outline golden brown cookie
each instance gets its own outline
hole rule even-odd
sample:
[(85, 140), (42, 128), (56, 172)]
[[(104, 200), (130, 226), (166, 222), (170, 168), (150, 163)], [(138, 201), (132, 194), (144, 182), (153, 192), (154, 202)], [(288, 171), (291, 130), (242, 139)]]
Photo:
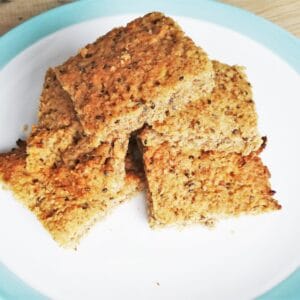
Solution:
[(68, 94), (63, 90), (52, 69), (49, 69), (46, 74), (43, 89), (41, 94), (38, 115), (38, 124), (32, 127), (32, 131), (27, 142), (27, 157), (26, 161), (27, 165), (27, 170), (33, 172), (37, 172), (42, 169), (53, 166), (54, 163), (59, 164), (62, 160), (62, 153), (69, 147), (75, 144), (82, 134), (82, 128), (78, 120), (71, 100)]
[(146, 123), (151, 124), (157, 120), (161, 121), (173, 111), (178, 110), (186, 104), (209, 94), (214, 85), (212, 64), (202, 49), (196, 46), (192, 40), (186, 36), (179, 26), (170, 18), (160, 13), (155, 12), (146, 15), (131, 22), (124, 27), (114, 29), (93, 43), (88, 45), (77, 54), (55, 69), (58, 80), (71, 97), (75, 110), (84, 130), (88, 137), (80, 140), (77, 146), (78, 150), (70, 149), (71, 152), (82, 153), (96, 146), (114, 132), (116, 133), (123, 132), (128, 134), (141, 127)]
[(145, 146), (152, 146), (167, 141), (186, 147), (196, 148), (207, 151), (212, 150), (241, 153), (247, 156), (250, 152), (258, 150), (262, 143), (262, 139), (257, 130), (257, 116), (252, 94), (251, 86), (247, 79), (242, 67), (236, 66), (230, 66), (213, 60), (213, 65), (215, 73), (215, 87), (210, 96), (202, 98), (186, 106), (161, 122), (156, 122), (148, 129), (144, 129), (140, 136)]
[[(22, 143), (19, 148), (5, 154), (0, 154), (0, 179), (14, 194), (19, 201), (32, 211), (57, 242), (64, 247), (73, 248), (77, 245), (80, 239), (97, 220), (105, 216), (114, 207), (120, 203), (128, 199), (136, 192), (143, 188), (143, 181), (141, 173), (136, 172), (133, 166), (135, 162), (129, 152), (126, 159), (128, 167), (126, 171), (125, 183), (120, 191), (112, 192), (110, 188), (106, 186), (106, 182), (109, 186), (110, 171), (109, 162), (106, 162), (96, 153), (92, 156), (87, 157), (76, 165), (72, 171), (64, 166), (48, 169), (44, 169), (37, 173), (29, 173), (26, 169), (25, 165), (26, 159), (26, 144)], [(108, 151), (111, 146), (103, 144), (103, 152)]]
[(273, 197), (274, 193), (271, 189), (269, 181), (270, 174), (266, 166), (262, 162), (257, 153), (253, 152), (246, 157), (240, 154), (215, 151), (206, 151), (181, 147), (166, 142), (157, 146), (143, 147), (143, 154), (148, 190), (149, 221), (151, 226), (163, 226), (175, 224), (203, 223), (209, 225), (218, 219), (245, 214), (257, 214), (280, 209), (281, 207)]

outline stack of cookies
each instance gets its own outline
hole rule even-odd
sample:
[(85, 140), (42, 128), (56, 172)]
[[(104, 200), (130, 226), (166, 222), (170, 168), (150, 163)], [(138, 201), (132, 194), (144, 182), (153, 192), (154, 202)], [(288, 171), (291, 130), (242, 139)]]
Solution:
[(253, 214), (280, 209), (280, 205), (273, 199), (269, 181), (270, 174), (258, 156), (267, 142), (257, 133), (257, 119), (250, 84), (247, 80), (243, 68), (209, 60), (207, 54), (190, 39), (172, 19), (160, 13), (150, 13), (129, 23), (126, 27), (117, 28), (80, 50), (78, 54), (59, 66), (47, 71), (39, 105), (38, 120), (27, 141), (18, 141), (18, 148), (0, 155), (0, 178), (27, 207), (35, 214), (56, 241), (64, 247), (75, 247), (79, 240), (95, 221), (107, 214), (112, 208), (132, 196), (135, 192), (146, 189), (149, 209), (149, 222), (152, 227), (176, 224), (201, 223), (210, 226), (221, 218), (243, 214)]

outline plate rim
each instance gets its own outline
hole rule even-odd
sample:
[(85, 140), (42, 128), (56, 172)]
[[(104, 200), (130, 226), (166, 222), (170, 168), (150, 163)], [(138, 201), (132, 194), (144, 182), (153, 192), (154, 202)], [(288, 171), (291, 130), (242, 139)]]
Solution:
[[(80, 0), (47, 11), (24, 22), (0, 37), (0, 72), (12, 60), (24, 50), (40, 40), (53, 33), (69, 26), (97, 18), (124, 14), (137, 13), (141, 14), (153, 11), (162, 11), (168, 14), (184, 16), (210, 22), (233, 30), (248, 37), (269, 49), (283, 60), (300, 75), (300, 39), (271, 22), (240, 8), (213, 0), (167, 0), (163, 1), (157, 0), (129, 0), (125, 1), (119, 0)], [(6, 268), (0, 261), (0, 299), (11, 299), (17, 297), (25, 297), (36, 300), (45, 299), (40, 293), (29, 286)], [(300, 297), (300, 288), (297, 284), (300, 280), (300, 268), (278, 285), (259, 297), (260, 300), (279, 298), (285, 295)]]
[[(75, 2), (69, 3), (49, 10), (28, 20), (12, 29), (0, 37), (0, 70), (16, 56), (28, 47), (42, 38), (63, 28), (89, 20), (106, 16), (134, 13), (146, 13), (150, 11), (163, 11), (170, 14), (195, 18), (214, 23), (229, 28), (250, 38), (263, 45), (283, 59), (286, 62), (300, 75), (300, 57), (299, 53), (300, 41), (297, 37), (275, 24), (267, 20), (252, 13), (237, 7), (214, 0), (167, 0), (163, 1), (157, 0), (127, 0), (126, 4), (121, 0), (101, 0), (101, 2), (94, 0), (75, 0)], [(5, 51), (9, 47), (11, 51)], [(111, 5), (113, 1), (115, 5)]]

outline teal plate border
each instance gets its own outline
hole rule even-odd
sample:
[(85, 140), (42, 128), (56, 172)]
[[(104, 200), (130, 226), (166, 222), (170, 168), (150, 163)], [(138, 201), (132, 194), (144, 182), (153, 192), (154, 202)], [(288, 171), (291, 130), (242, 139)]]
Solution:
[[(217, 24), (229, 28), (253, 39), (266, 47), (285, 61), (300, 75), (300, 40), (274, 24), (241, 9), (212, 0), (97, 0), (81, 0), (56, 8), (29, 20), (0, 37), (0, 69), (4, 67), (8, 62), (25, 49), (40, 39), (62, 28), (94, 18), (122, 14), (137, 13), (142, 14), (151, 11), (162, 11), (168, 14), (187, 16)], [(7, 269), (4, 265), (0, 263), (0, 299), (6, 300), (15, 299), (22, 299), (41, 300), (47, 298), (28, 286)], [(288, 278), (259, 298), (260, 300), (277, 299), (300, 299), (300, 268)]]

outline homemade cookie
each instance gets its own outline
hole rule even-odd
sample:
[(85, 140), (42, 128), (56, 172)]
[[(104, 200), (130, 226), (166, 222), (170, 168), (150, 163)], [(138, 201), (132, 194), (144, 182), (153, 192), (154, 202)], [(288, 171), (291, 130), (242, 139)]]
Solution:
[[(109, 162), (95, 152), (93, 156), (87, 157), (78, 163), (74, 169), (72, 170), (64, 166), (50, 169), (44, 169), (37, 173), (31, 173), (27, 171), (25, 167), (26, 157), (26, 144), (22, 141), (19, 148), (5, 154), (0, 154), (0, 178), (6, 186), (12, 190), (18, 200), (33, 212), (55, 240), (64, 247), (73, 248), (77, 245), (80, 239), (97, 220), (105, 216), (114, 207), (120, 203), (130, 198), (134, 193), (143, 188), (143, 176), (141, 171), (137, 172), (138, 166), (135, 165), (135, 161), (132, 157), (131, 152), (128, 153), (126, 160), (126, 176), (125, 183), (120, 191), (114, 193), (104, 182), (110, 179), (110, 172)], [(107, 144), (103, 144), (103, 152), (110, 151), (111, 146)]]
[(280, 209), (281, 207), (273, 197), (274, 193), (271, 189), (269, 181), (270, 174), (267, 168), (258, 156), (258, 152), (253, 152), (246, 157), (240, 154), (214, 151), (205, 151), (181, 147), (166, 142), (157, 146), (143, 147), (143, 153), (145, 172), (147, 180), (148, 192), (149, 221), (151, 226), (164, 226), (174, 224), (203, 223), (211, 226), (218, 219), (245, 214), (257, 214)]
[(26, 166), (27, 170), (31, 172), (37, 172), (41, 169), (53, 166), (54, 163), (59, 164), (62, 159), (61, 155), (70, 145), (74, 145), (81, 136), (82, 134), (82, 128), (78, 120), (71, 100), (69, 96), (62, 88), (60, 84), (57, 80), (55, 74), (52, 69), (49, 69), (46, 74), (43, 90), (40, 98), (40, 102), (38, 114), (38, 124), (32, 127), (32, 131), (27, 142), (27, 151)]
[(87, 138), (80, 139), (77, 146), (80, 150), (69, 149), (75, 153), (74, 157), (99, 145), (100, 141), (105, 141), (110, 134), (123, 132), (128, 134), (141, 127), (146, 123), (151, 124), (155, 121), (162, 120), (172, 112), (179, 109), (189, 102), (196, 100), (209, 94), (214, 85), (212, 64), (202, 49), (196, 46), (192, 40), (186, 36), (179, 26), (170, 18), (160, 13), (155, 12), (146, 15), (131, 22), (125, 27), (116, 28), (106, 34), (93, 43), (88, 45), (77, 54), (55, 69), (56, 75), (62, 86), (71, 97), (76, 112)]
[(258, 150), (262, 143), (262, 139), (257, 129), (257, 116), (252, 94), (251, 86), (247, 79), (242, 67), (236, 66), (229, 66), (213, 60), (216, 84), (212, 93), (207, 97), (203, 97), (179, 110), (161, 122), (154, 122), (149, 129), (144, 129), (140, 136), (145, 146), (152, 146), (167, 141), (186, 147), (196, 148), (207, 151), (212, 150), (241, 153), (247, 156), (250, 152)]

